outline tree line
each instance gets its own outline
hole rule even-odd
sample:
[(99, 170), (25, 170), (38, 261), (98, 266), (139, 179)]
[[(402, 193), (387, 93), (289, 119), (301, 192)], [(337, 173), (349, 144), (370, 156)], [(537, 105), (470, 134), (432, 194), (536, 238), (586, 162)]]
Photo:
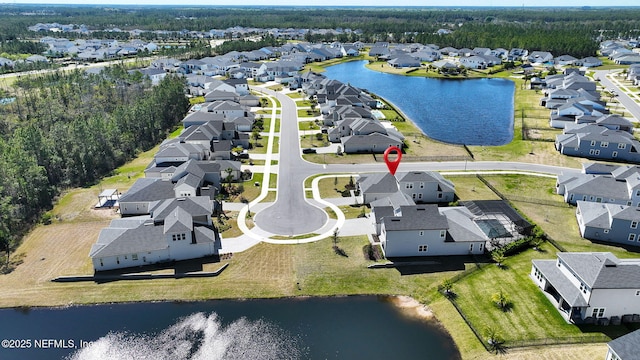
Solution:
[[(83, 24), (94, 30), (105, 30), (117, 27), (123, 30), (142, 29), (146, 37), (189, 36), (186, 30), (203, 31), (241, 26), (246, 28), (351, 29), (355, 31), (336, 34), (309, 35), (307, 40), (338, 41), (387, 41), (433, 43), (443, 46), (464, 47), (518, 47), (533, 50), (551, 51), (555, 54), (568, 54), (578, 57), (594, 55), (600, 35), (608, 39), (624, 36), (635, 37), (640, 35), (640, 9), (634, 8), (454, 8), (421, 7), (399, 8), (306, 8), (302, 9), (273, 7), (174, 7), (128, 6), (104, 8), (91, 6), (69, 7), (61, 6), (47, 7), (54, 15), (18, 16), (21, 11), (33, 11), (34, 5), (2, 5), (0, 9), (0, 42), (4, 41), (34, 37), (34, 33), (27, 30), (30, 25), (53, 22)], [(131, 37), (128, 33), (101, 31), (98, 35), (126, 40)], [(93, 37), (97, 34), (82, 35), (63, 33), (45, 33), (51, 36)], [(452, 30), (452, 34), (444, 36), (434, 35), (441, 28)], [(171, 31), (170, 35), (150, 35), (153, 30)]]
[(35, 77), (23, 77), (15, 81), (12, 95), (16, 97), (15, 102), (0, 107), (0, 250), (10, 251), (27, 229), (41, 217), (52, 205), (53, 198), (65, 188), (91, 185), (133, 157), (140, 151), (149, 149), (161, 141), (183, 118), (188, 108), (188, 102), (184, 93), (184, 79), (168, 75), (159, 85), (154, 86), (138, 72), (130, 73), (120, 66), (113, 66), (96, 75), (78, 71), (67, 73), (56, 72)]

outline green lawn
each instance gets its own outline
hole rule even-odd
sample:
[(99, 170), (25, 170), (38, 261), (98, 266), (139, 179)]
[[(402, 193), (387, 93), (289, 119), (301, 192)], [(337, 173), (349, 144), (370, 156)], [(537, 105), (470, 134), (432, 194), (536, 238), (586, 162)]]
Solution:
[[(545, 243), (542, 253), (530, 249), (516, 256), (508, 258), (505, 262), (506, 269), (502, 269), (494, 265), (490, 264), (454, 283), (453, 290), (457, 296), (455, 300), (475, 329), (482, 332), (487, 326), (493, 327), (507, 340), (506, 347), (510, 342), (540, 340), (549, 339), (549, 342), (566, 342), (565, 338), (589, 338), (595, 336), (601, 336), (603, 341), (610, 341), (609, 337), (600, 331), (616, 331), (620, 333), (624, 329), (604, 328), (591, 332), (582, 331), (578, 326), (567, 324), (554, 307), (541, 292), (529, 277), (532, 259), (556, 259), (556, 249)], [(495, 306), (491, 300), (491, 295), (501, 290), (506, 294), (512, 303), (511, 309), (505, 312)]]
[(300, 118), (311, 117), (320, 116), (320, 111), (316, 109), (313, 113), (310, 109), (298, 109), (297, 112), (297, 116)]
[(320, 126), (314, 121), (299, 121), (298, 124), (298, 129), (303, 131), (308, 130), (319, 130), (320, 128)]
[[(330, 177), (319, 180), (318, 185), (319, 190), (321, 198), (330, 198), (341, 197), (341, 191), (345, 190), (345, 186), (350, 182), (350, 177)], [(353, 180), (355, 184), (357, 179), (354, 175)], [(311, 182), (309, 182), (309, 187), (311, 186)]]

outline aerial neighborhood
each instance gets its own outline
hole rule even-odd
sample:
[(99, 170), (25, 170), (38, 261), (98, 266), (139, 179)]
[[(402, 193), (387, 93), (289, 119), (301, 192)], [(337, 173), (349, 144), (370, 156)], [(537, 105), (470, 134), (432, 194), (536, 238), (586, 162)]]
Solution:
[[(600, 31), (598, 56), (577, 56), (523, 48), (515, 42), (497, 47), (457, 47), (415, 42), (417, 33), (399, 32), (363, 41), (361, 29), (233, 26), (222, 29), (173, 31), (90, 27), (83, 24), (38, 22), (27, 29), (47, 51), (17, 60), (0, 57), (2, 72), (21, 72), (23, 64), (39, 64), (57, 75), (72, 70), (79, 80), (122, 65), (122, 78), (103, 94), (102, 102), (121, 88), (150, 93), (172, 80), (183, 105), (168, 129), (152, 129), (158, 137), (144, 148), (132, 148), (128, 161), (140, 155), (140, 170), (110, 171), (114, 179), (82, 190), (101, 193), (89, 217), (92, 225), (101, 224), (83, 255), (91, 274), (68, 275), (80, 267), (68, 267), (54, 282), (89, 282), (102, 290), (104, 281), (118, 285), (133, 276), (208, 279), (189, 289), (197, 299), (333, 295), (343, 277), (364, 287), (345, 293), (367, 294), (372, 285), (416, 297), (464, 326), (454, 341), (479, 340), (484, 350), (504, 354), (509, 347), (540, 350), (548, 345), (597, 343), (607, 348), (602, 360), (637, 359), (640, 348), (640, 142), (637, 130), (640, 119), (640, 43), (637, 37), (607, 39)], [(379, 72), (463, 82), (471, 78), (514, 82), (513, 143), (498, 146), (448, 143), (432, 139), (396, 105), (367, 89), (323, 75), (323, 67), (354, 61)], [(39, 123), (24, 131), (8, 120), (0, 125), (24, 135), (23, 145), (35, 165), (44, 162), (32, 148), (44, 141)], [(71, 226), (74, 222), (56, 212), (57, 205), (42, 226)], [(460, 30), (462, 20), (453, 19), (429, 35), (446, 36)], [(34, 107), (17, 109), (26, 120), (38, 114)], [(215, 53), (217, 47), (238, 41), (237, 50)], [(331, 241), (331, 253), (306, 244)], [(0, 108), (16, 100), (2, 92)], [(200, 21), (196, 16), (176, 15), (176, 20)], [(272, 38), (275, 46), (251, 45)], [(389, 158), (390, 150), (398, 151), (395, 166)], [(196, 42), (212, 50), (202, 56)], [(278, 226), (289, 226), (293, 231), (276, 233)], [(69, 206), (62, 194), (56, 202)], [(519, 328), (534, 327), (529, 335)], [(247, 287), (237, 295), (234, 286)], [(505, 331), (511, 325), (518, 337)], [(242, 270), (232, 269), (242, 260)]]
[[(247, 81), (278, 84), (313, 101), (319, 112), (318, 121), (329, 142), (338, 145), (339, 154), (382, 154), (389, 146), (405, 147), (405, 136), (380, 114), (387, 104), (366, 91), (304, 68), (309, 63), (359, 55), (363, 52), (395, 69), (428, 67), (447, 74), (467, 69), (488, 69), (510, 61), (526, 62), (523, 71), (531, 88), (543, 95), (538, 104), (549, 110), (549, 127), (563, 131), (555, 139), (555, 150), (566, 156), (633, 164), (621, 165), (585, 162), (581, 172), (571, 171), (558, 175), (555, 191), (574, 207), (580, 235), (588, 241), (640, 247), (640, 167), (640, 144), (634, 135), (634, 121), (610, 110), (606, 96), (615, 97), (613, 93), (603, 93), (584, 71), (603, 64), (595, 56), (578, 59), (568, 55), (555, 56), (548, 52), (522, 49), (442, 48), (432, 44), (344, 43), (317, 44), (300, 42), (185, 61), (169, 58), (153, 59), (150, 67), (136, 70), (156, 84), (170, 73), (184, 76), (188, 95), (205, 99), (193, 106), (182, 122), (184, 129), (176, 138), (164, 141), (142, 178), (117, 199), (121, 217), (102, 230), (90, 254), (96, 272), (219, 255), (225, 241), (210, 218), (225, 211), (218, 196), (225, 181), (243, 181), (243, 166), (232, 149), (251, 150), (251, 135), (261, 101)], [(394, 174), (383, 172), (357, 174), (353, 200), (370, 208), (366, 232), (374, 244), (379, 244), (384, 257), (392, 261), (438, 256), (480, 255), (529, 238), (533, 226), (503, 200), (459, 201), (453, 183), (435, 171), (407, 171)], [(640, 307), (635, 300), (640, 290), (637, 277), (640, 260), (619, 258), (608, 252), (563, 252), (554, 260), (533, 260), (529, 277), (568, 322), (603, 325), (639, 322)], [(94, 41), (76, 45), (83, 60), (96, 60), (135, 51), (151, 50), (148, 43), (110, 44)], [(618, 64), (632, 64), (626, 73), (627, 80), (640, 82), (640, 56), (628, 51), (628, 44), (610, 41), (601, 43), (601, 53)], [(562, 72), (541, 77), (533, 67), (560, 68)], [(62, 41), (45, 39), (53, 49), (61, 49)], [(98, 56), (88, 58), (88, 48)]]

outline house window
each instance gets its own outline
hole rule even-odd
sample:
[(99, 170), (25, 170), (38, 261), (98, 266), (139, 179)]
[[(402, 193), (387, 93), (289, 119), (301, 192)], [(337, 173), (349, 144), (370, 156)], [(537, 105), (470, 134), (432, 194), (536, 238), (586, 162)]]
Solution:
[(632, 221), (631, 223), (631, 227), (632, 229), (636, 229), (638, 225), (638, 221)]
[(612, 153), (612, 157), (615, 157), (613, 158), (617, 157), (618, 153), (617, 151), (613, 151)]
[(172, 240), (175, 241), (177, 240), (177, 235), (176, 234), (172, 234)]
[(606, 234), (610, 233), (609, 232), (609, 229), (604, 229), (603, 233), (604, 232)]
[(469, 252), (473, 252), (473, 249), (474, 245), (472, 242), (469, 247)]
[(602, 317), (604, 316), (605, 308), (594, 308), (592, 313), (592, 317)]
[(104, 266), (103, 261), (104, 260), (100, 259), (100, 265), (101, 267)]
[(640, 296), (640, 290), (636, 290), (636, 294), (634, 295), (639, 296)]
[(441, 230), (440, 233), (440, 237), (443, 238), (444, 238), (446, 234), (446, 230)]
[(600, 154), (600, 150), (595, 150), (595, 155), (599, 155)]
[(601, 201), (602, 203), (602, 198), (600, 197), (596, 197), (596, 202), (600, 203)]
[(422, 182), (420, 182), (420, 187), (419, 185), (420, 188), (424, 188), (424, 183)]
[(443, 195), (442, 193), (438, 193), (438, 199), (442, 199)]
[(592, 140), (590, 144), (590, 146), (596, 146), (596, 141), (594, 140)]
[(185, 240), (186, 239), (186, 235), (187, 234), (183, 233), (181, 235), (181, 240)]
[(419, 236), (424, 236), (424, 231), (419, 231)]
[(420, 245), (418, 251), (421, 252), (427, 252), (428, 250), (428, 245)]
[(480, 243), (482, 244), (479, 244), (479, 251), (482, 252), (483, 252), (484, 248), (484, 244)]
[(407, 183), (406, 185), (406, 189), (412, 189), (413, 187), (413, 183)]
[(137, 261), (138, 259), (138, 255), (136, 254), (132, 254), (132, 260)]
[(624, 149), (626, 148), (626, 144), (622, 143), (619, 143), (618, 145), (618, 149)]
[(628, 241), (635, 241), (636, 235), (637, 234), (631, 233), (630, 233), (628, 237)]
[(610, 143), (602, 141), (600, 144), (600, 147), (605, 148), (607, 148), (609, 144)]
[(424, 194), (420, 193), (418, 195), (418, 199), (422, 199), (423, 195)]
[(116, 263), (119, 264), (120, 264), (119, 257), (116, 258)]

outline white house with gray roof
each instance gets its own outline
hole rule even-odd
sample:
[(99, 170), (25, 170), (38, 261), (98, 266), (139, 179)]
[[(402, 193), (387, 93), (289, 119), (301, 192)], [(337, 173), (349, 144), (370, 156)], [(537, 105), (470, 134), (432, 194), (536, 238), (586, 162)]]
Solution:
[(584, 322), (590, 323), (607, 324), (613, 319), (622, 320), (640, 312), (640, 259), (619, 259), (611, 253), (585, 252), (580, 253), (558, 252), (556, 260), (533, 260), (530, 277), (567, 321), (579, 323)]
[(385, 257), (437, 256), (452, 255), (482, 254), (487, 240), (486, 234), (472, 221), (474, 216), (466, 207), (456, 207), (440, 208), (436, 205), (414, 205), (412, 206), (401, 206), (399, 212), (395, 212), (391, 209), (377, 209), (377, 215), (388, 214), (380, 217), (380, 241)]
[(159, 263), (192, 259), (215, 255), (220, 248), (220, 237), (217, 230), (212, 223), (211, 218), (213, 203), (208, 197), (195, 197), (164, 200), (154, 204), (150, 215), (128, 218), (116, 219), (111, 222), (110, 226), (102, 230), (96, 243), (91, 248), (90, 255), (95, 271), (102, 271), (148, 265)]
[(608, 350), (606, 355), (605, 360), (632, 360), (637, 359), (640, 352), (640, 330), (636, 330), (617, 338), (609, 342), (607, 345)]
[(447, 203), (453, 201), (455, 197), (455, 193), (454, 184), (436, 172), (414, 171), (410, 172), (399, 172), (394, 176), (387, 172), (380, 173), (364, 174), (359, 177), (357, 181), (357, 187), (360, 193), (360, 200), (365, 204), (372, 204), (374, 201), (386, 198), (396, 193), (401, 192), (411, 199), (413, 205), (417, 203)]

